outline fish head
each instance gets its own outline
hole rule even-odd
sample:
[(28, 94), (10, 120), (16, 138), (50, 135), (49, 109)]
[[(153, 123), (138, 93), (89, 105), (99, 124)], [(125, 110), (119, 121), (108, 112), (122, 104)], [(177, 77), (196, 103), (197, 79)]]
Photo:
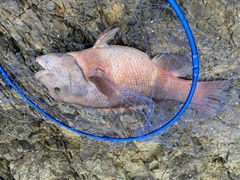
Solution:
[(85, 78), (82, 70), (75, 59), (70, 55), (66, 54), (62, 54), (53, 53), (38, 57), (37, 58), (37, 62), (45, 69), (41, 71), (40, 71), (35, 74), (35, 78), (37, 78), (48, 90), (50, 95), (56, 100), (60, 100), (65, 102), (69, 102), (73, 98), (77, 98), (84, 95), (88, 94), (89, 84)]

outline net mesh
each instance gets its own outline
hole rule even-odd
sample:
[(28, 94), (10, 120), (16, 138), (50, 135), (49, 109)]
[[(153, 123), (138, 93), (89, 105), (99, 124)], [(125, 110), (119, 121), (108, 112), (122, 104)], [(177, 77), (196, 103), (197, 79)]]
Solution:
[[(109, 107), (114, 112), (108, 113), (89, 107), (84, 107), (65, 102), (60, 102), (51, 97), (47, 88), (34, 77), (35, 73), (43, 69), (35, 60), (36, 56), (50, 53), (78, 51), (92, 47), (98, 37), (104, 29), (110, 26), (119, 27), (120, 31), (110, 43), (132, 47), (147, 53), (151, 59), (156, 55), (169, 54), (186, 67), (191, 70), (191, 53), (188, 41), (183, 28), (176, 15), (169, 4), (164, 1), (131, 1), (127, 3), (121, 0), (115, 1), (68, 1), (30, 1), (26, 4), (15, 1), (1, 1), (3, 11), (1, 18), (1, 37), (0, 41), (1, 51), (1, 65), (24, 95), (40, 108), (56, 119), (72, 128), (91, 134), (99, 136), (122, 138), (140, 136), (154, 131), (163, 126), (172, 119), (182, 106), (183, 102), (171, 101), (169, 97), (164, 98), (157, 102), (150, 98), (134, 92), (128, 92), (136, 100), (132, 104), (133, 110), (123, 112), (119, 112)], [(175, 124), (161, 133), (147, 140), (156, 141), (176, 149), (194, 154), (200, 154), (218, 151), (237, 136), (239, 132), (239, 82), (240, 76), (239, 57), (229, 56), (229, 49), (212, 37), (208, 36), (197, 29), (193, 29), (194, 36), (197, 43), (201, 64), (200, 81), (212, 81), (227, 80), (231, 82), (231, 87), (225, 89), (220, 111), (212, 118), (189, 107)], [(1, 89), (0, 110), (2, 114), (19, 122), (28, 123), (33, 118), (46, 118), (20, 97), (18, 93), (1, 78)], [(183, 78), (191, 80), (191, 71), (186, 71)], [(174, 70), (174, 66), (171, 64), (169, 69)], [(176, 94), (181, 96), (181, 91)], [(214, 85), (212, 91), (215, 91)]]

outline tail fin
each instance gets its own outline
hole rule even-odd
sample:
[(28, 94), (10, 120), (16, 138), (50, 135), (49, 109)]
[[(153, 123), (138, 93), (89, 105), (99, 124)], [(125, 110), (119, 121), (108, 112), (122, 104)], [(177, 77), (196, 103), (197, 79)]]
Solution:
[(223, 104), (226, 99), (227, 92), (226, 91), (229, 87), (231, 85), (230, 81), (226, 80), (222, 80), (222, 81), (201, 82), (198, 82), (196, 90), (191, 103), (190, 104), (191, 107), (198, 111), (202, 114), (210, 117), (214, 117), (221, 109)]

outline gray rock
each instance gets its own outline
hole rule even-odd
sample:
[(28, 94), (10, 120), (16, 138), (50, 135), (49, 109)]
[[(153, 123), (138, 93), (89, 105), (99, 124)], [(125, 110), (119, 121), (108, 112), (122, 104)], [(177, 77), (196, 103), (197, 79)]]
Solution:
[[(239, 10), (240, 4), (239, 0), (202, 0), (179, 0), (178, 2), (190, 23), (198, 47), (201, 60), (201, 78), (209, 79), (209, 74), (218, 75), (232, 79), (232, 83), (224, 110), (214, 120), (196, 116), (190, 109), (174, 127), (166, 129), (161, 135), (145, 141), (134, 141), (126, 143), (110, 143), (98, 141), (83, 137), (60, 127), (45, 118), (20, 97), (18, 93), (8, 85), (1, 75), (0, 82), (0, 179), (22, 179), (119, 179), (165, 179), (217, 179), (240, 179), (239, 140), (235, 137), (239, 135), (240, 81), (240, 65), (239, 61), (240, 31)], [(120, 127), (127, 125), (141, 128), (130, 114), (124, 114), (120, 120), (125, 120), (122, 125), (118, 121), (109, 123), (107, 116), (98, 117), (93, 111), (74, 106), (56, 102), (48, 95), (46, 90), (33, 76), (40, 68), (34, 60), (35, 56), (52, 52), (64, 52), (81, 50), (92, 46), (99, 34), (109, 26), (120, 27), (120, 31), (113, 43), (135, 47), (146, 52), (152, 57), (159, 53), (166, 52), (181, 53), (191, 59), (187, 40), (183, 31), (170, 7), (164, 5), (165, 1), (132, 1), (109, 1), (57, 0), (47, 1), (31, 0), (13, 1), (1, 0), (0, 5), (0, 63), (21, 90), (31, 99), (47, 112), (72, 127), (77, 127), (81, 125), (93, 133), (100, 134), (102, 129), (98, 127), (93, 128), (91, 123), (98, 122), (101, 126), (106, 128), (106, 134), (111, 134), (117, 133), (121, 136), (129, 131), (122, 132)], [(114, 125), (119, 131), (111, 131)], [(76, 121), (68, 121), (76, 118)]]

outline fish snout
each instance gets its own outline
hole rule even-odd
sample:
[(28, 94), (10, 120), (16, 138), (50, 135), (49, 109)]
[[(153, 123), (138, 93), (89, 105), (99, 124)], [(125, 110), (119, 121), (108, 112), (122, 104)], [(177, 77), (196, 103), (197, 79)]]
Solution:
[(38, 55), (35, 60), (38, 62), (40, 58), (39, 57)]
[(36, 62), (40, 64), (41, 59), (42, 60), (41, 56), (37, 56), (35, 59), (35, 63)]
[(42, 67), (45, 69), (49, 69), (49, 67), (48, 63), (46, 63), (43, 56), (39, 56), (37, 58), (36, 56), (36, 61), (40, 66), (41, 64), (41, 68)]
[(36, 57), (36, 63), (37, 61), (39, 65), (40, 65), (45, 69), (49, 70), (54, 67), (54, 65), (58, 63), (59, 61), (58, 62), (59, 57), (53, 54), (46, 54), (48, 55), (44, 55)]

